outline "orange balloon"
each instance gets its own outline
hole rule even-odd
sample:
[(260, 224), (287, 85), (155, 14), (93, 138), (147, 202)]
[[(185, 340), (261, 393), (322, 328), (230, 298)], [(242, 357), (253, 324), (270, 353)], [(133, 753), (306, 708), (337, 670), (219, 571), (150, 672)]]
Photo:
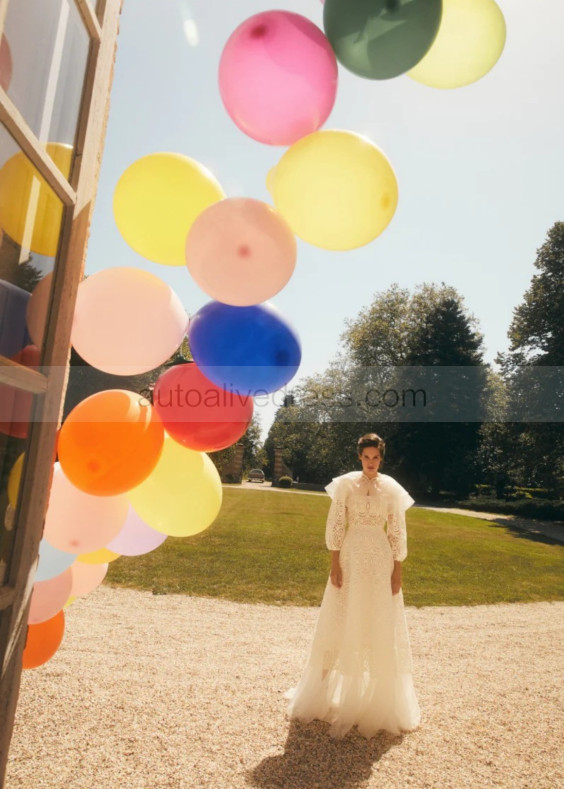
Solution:
[(94, 394), (81, 402), (70, 412), (61, 429), (58, 444), (58, 455), (61, 466), (67, 478), (74, 486), (87, 493), (97, 496), (110, 496), (123, 493), (140, 484), (151, 472), (158, 462), (164, 442), (164, 429), (156, 411), (147, 400), (136, 393), (125, 390), (107, 390)]
[(61, 644), (64, 632), (65, 622), (64, 612), (61, 610), (53, 617), (41, 623), (28, 626), (27, 638), (25, 647), (22, 658), (22, 669), (29, 669), (37, 667), (47, 662), (55, 653)]

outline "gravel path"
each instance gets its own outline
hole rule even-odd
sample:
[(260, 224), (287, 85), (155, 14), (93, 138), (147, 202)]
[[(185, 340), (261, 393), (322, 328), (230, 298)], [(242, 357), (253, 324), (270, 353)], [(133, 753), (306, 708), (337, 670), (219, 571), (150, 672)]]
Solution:
[(298, 724), (286, 722), (284, 692), (296, 682), (305, 659), (317, 614), (316, 608), (274, 607), (178, 596), (154, 596), (149, 593), (102, 587), (69, 607), (64, 645), (44, 667), (24, 673), (6, 786), (10, 788), (348, 788), (435, 787), (446, 788), (561, 788), (564, 784), (562, 753), (564, 722), (562, 690), (564, 602), (407, 609), (415, 666), (415, 681), (423, 713), (421, 729), (397, 738), (383, 733), (368, 742), (354, 730), (342, 742), (331, 740), (325, 723)]

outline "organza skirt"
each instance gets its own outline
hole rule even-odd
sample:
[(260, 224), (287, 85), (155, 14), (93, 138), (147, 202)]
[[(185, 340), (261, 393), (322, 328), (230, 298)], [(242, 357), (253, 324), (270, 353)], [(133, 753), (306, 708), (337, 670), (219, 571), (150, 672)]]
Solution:
[(365, 737), (371, 737), (381, 730), (398, 733), (415, 729), (420, 723), (420, 711), (412, 680), (412, 661), (402, 593), (392, 596), (390, 579), (393, 568), (393, 557), (386, 535), (381, 527), (355, 527), (348, 529), (339, 558), (343, 572), (343, 586), (336, 588), (329, 579), (324, 594), (308, 660), (298, 686), (290, 692), (289, 717), (306, 721), (317, 719), (331, 723), (331, 735), (341, 739), (354, 725)]

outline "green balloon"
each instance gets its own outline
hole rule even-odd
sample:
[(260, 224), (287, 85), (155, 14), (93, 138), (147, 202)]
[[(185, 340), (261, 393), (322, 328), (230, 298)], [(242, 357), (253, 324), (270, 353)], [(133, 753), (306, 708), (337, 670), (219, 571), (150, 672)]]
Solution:
[(325, 33), (340, 63), (351, 72), (368, 79), (388, 79), (401, 75), (415, 66), (429, 50), (438, 32), (442, 13), (442, 0), (325, 0), (324, 11), (324, 25)]

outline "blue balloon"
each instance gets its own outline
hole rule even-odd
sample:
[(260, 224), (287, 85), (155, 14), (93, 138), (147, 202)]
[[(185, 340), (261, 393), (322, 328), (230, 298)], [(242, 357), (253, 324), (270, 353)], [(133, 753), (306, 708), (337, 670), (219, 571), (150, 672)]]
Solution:
[(0, 279), (0, 354), (10, 358), (31, 342), (26, 325), (26, 309), (30, 294), (16, 285)]
[(194, 359), (204, 375), (215, 384), (225, 390), (252, 396), (273, 392), (281, 388), (295, 375), (301, 360), (301, 349), (299, 339), (294, 329), (272, 304), (266, 303), (244, 307), (232, 306), (213, 300), (202, 307), (191, 319), (188, 333), (190, 348)]
[(50, 544), (44, 539), (42, 539), (39, 546), (39, 561), (34, 580), (36, 582), (45, 581), (61, 574), (76, 560), (77, 555), (68, 553), (57, 549)]

